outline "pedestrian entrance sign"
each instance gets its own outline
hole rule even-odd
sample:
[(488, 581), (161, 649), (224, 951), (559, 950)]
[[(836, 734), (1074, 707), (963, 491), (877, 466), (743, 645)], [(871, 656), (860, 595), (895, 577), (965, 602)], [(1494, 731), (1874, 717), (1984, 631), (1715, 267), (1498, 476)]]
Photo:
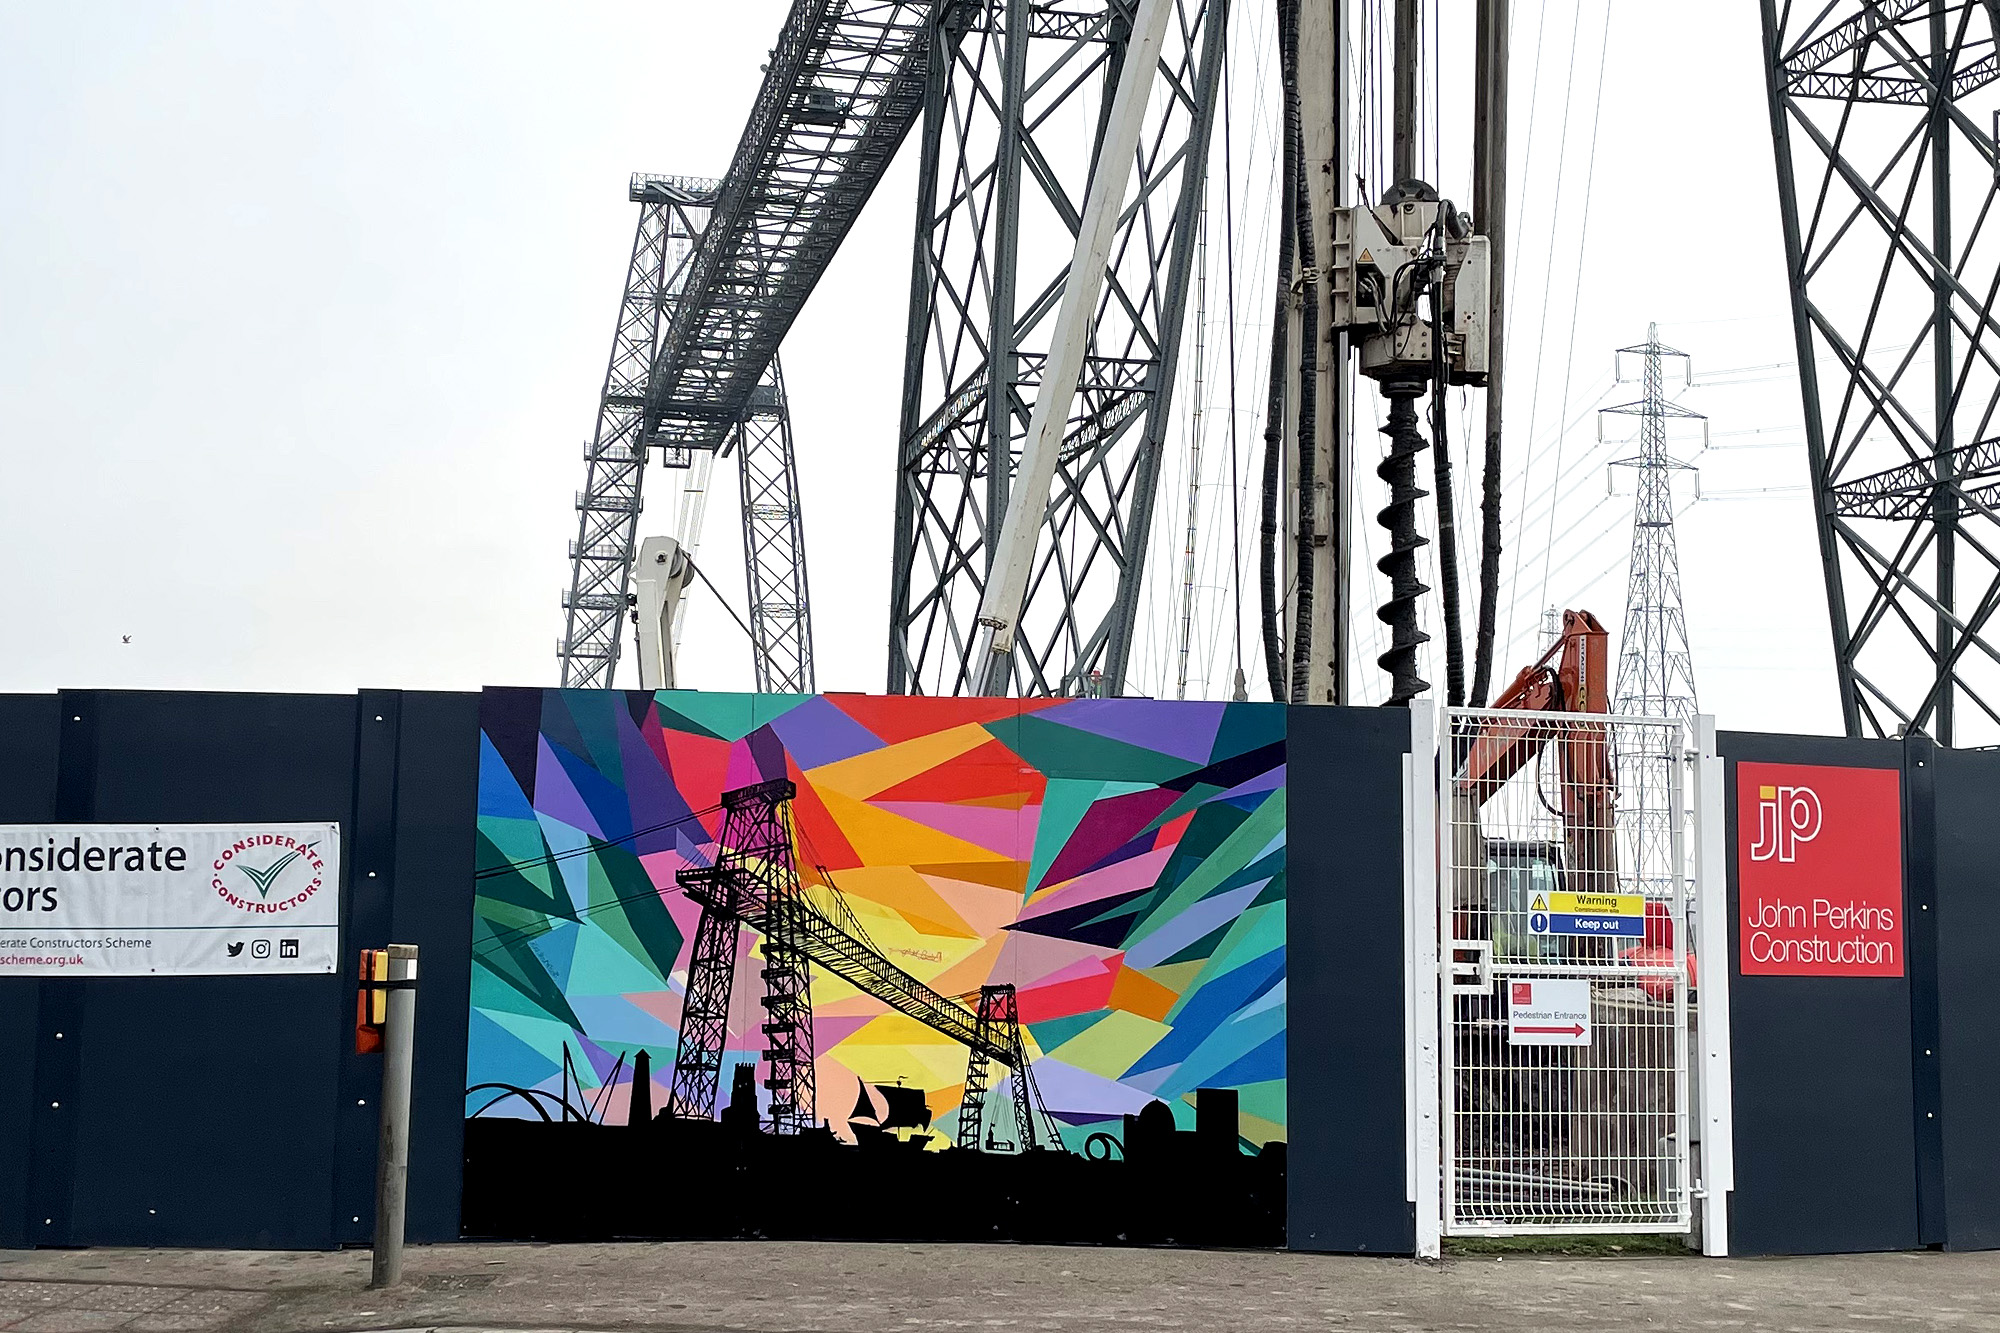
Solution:
[(1644, 938), (1644, 897), (1639, 894), (1601, 894), (1550, 892), (1535, 894), (1529, 907), (1529, 927), (1532, 934)]
[(1508, 981), (1508, 1039), (1510, 1045), (1590, 1046), (1591, 1042), (1590, 980), (1537, 978)]

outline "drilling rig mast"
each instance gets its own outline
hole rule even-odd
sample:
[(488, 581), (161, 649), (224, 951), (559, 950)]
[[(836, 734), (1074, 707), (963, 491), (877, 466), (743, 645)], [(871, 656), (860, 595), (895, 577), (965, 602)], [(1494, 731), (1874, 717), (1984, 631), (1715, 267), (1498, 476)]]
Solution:
[[(720, 182), (635, 176), (631, 196), (660, 215), (643, 209), (583, 495), (560, 655), (565, 686), (609, 686), (615, 670), (626, 610), (647, 450), (658, 448), (667, 466), (689, 467), (697, 455), (741, 445), (746, 570), (759, 689), (809, 692), (814, 688), (808, 599), (788, 416), (776, 360), (779, 346), (919, 115), (930, 54), (931, 0), (801, 0), (790, 9), (729, 170)], [(689, 549), (695, 533), (673, 534)]]

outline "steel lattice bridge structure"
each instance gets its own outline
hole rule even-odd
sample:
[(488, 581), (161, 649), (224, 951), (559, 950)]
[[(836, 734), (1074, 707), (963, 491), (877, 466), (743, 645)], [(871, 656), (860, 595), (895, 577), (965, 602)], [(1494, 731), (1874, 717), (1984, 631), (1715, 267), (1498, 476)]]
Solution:
[(1057, 1125), (1041, 1099), (1022, 1038), (1015, 987), (1003, 984), (981, 986), (974, 1010), (936, 991), (887, 960), (856, 921), (828, 877), (831, 912), (812, 903), (797, 875), (790, 808), (797, 786), (780, 778), (723, 793), (723, 822), (714, 865), (680, 870), (676, 880), (702, 909), (692, 949), (668, 1114), (680, 1119), (713, 1119), (724, 1057), (741, 930), (747, 927), (762, 935), (762, 1051), (772, 1128), (779, 1133), (798, 1133), (815, 1127), (814, 1041), (810, 991), (811, 968), (817, 965), (892, 1008), (968, 1048), (968, 1066), (956, 1135), (957, 1147), (977, 1149), (993, 1064), (1010, 1069), (1012, 1100), (1021, 1151), (1064, 1148)]
[(619, 660), (647, 457), (655, 449), (668, 467), (689, 467), (698, 451), (711, 454), (740, 441), (745, 554), (758, 689), (767, 692), (813, 691), (809, 601), (789, 416), (776, 360), (780, 343), (921, 111), (930, 5), (859, 0), (798, 0), (787, 19), (729, 171), (719, 182), (639, 175), (629, 191), (641, 212), (583, 493), (560, 654), (564, 686), (609, 686)]
[[(1121, 203), (1018, 619), (1008, 688), (1023, 694), (1119, 694), (1130, 662), (1222, 66), (1228, 0), (794, 0), (728, 172), (720, 180), (634, 176), (629, 195), (641, 210), (582, 493), (559, 653), (564, 686), (609, 687), (620, 659), (648, 459), (682, 469), (739, 450), (750, 622), (759, 691), (813, 690), (810, 608), (792, 431), (778, 358), (783, 339), (906, 138), (922, 127), (900, 427), (894, 450), (895, 516), (887, 687), (895, 693), (968, 693), (979, 689), (981, 607), (1086, 210), (1114, 90), (1135, 44), (1134, 20), (1168, 10), (1133, 156), (1114, 165), (1136, 179)], [(1095, 115), (1095, 139), (1075, 130)]]
[(1844, 723), (1850, 736), (1925, 732), (1946, 745), (2000, 741), (2000, 645), (1991, 629), (2000, 601), (2000, 244), (1994, 212), (2000, 176), (1993, 135), (2000, 116), (2000, 10), (1982, 0), (1761, 0), (1765, 58), (1819, 548), (1827, 591)]

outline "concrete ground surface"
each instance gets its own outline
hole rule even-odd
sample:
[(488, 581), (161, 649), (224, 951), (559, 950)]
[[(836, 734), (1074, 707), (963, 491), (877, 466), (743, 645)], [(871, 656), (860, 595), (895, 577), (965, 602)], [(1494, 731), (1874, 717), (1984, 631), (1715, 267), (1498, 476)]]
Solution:
[(369, 1292), (367, 1252), (300, 1253), (139, 1250), (0, 1252), (0, 1330), (40, 1333), (129, 1330), (145, 1333), (287, 1333), (369, 1330), (658, 1330), (662, 1333), (883, 1333), (887, 1330), (1292, 1330), (1632, 1330), (1636, 1329), (1879, 1330), (2000, 1330), (2000, 1254), (1918, 1254), (1717, 1261), (1672, 1257), (1462, 1257), (1431, 1266), (1396, 1260), (1264, 1253), (972, 1246), (754, 1243), (459, 1245), (411, 1249), (401, 1289)]

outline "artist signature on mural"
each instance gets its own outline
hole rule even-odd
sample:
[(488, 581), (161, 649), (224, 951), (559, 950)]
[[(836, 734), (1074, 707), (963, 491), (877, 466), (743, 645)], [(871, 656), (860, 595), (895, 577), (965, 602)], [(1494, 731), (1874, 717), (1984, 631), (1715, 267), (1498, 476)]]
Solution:
[(944, 954), (940, 951), (906, 948), (908, 947), (892, 947), (884, 951), (888, 953), (923, 961), (936, 963), (944, 961)]

